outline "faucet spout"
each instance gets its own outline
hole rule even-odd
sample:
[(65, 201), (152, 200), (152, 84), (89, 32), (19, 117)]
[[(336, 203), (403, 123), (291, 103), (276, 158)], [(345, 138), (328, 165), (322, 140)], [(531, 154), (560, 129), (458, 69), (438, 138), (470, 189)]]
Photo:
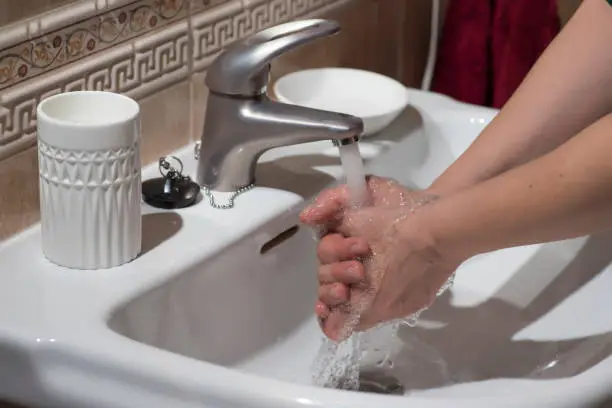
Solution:
[(258, 128), (261, 137), (253, 137), (253, 143), (259, 145), (265, 150), (275, 147), (326, 140), (338, 140), (351, 139), (355, 136), (359, 136), (363, 131), (363, 123), (361, 119), (347, 114), (326, 111), (271, 101), (268, 97), (264, 97), (255, 103), (243, 104), (242, 115), (246, 122)]
[(200, 147), (198, 170), (198, 183), (216, 191), (233, 191), (254, 182), (255, 168), (257, 160), (267, 150), (278, 147), (325, 140), (331, 140), (338, 144), (356, 143), (363, 130), (363, 123), (361, 119), (350, 115), (307, 108), (273, 101), (264, 95), (256, 99), (231, 98), (210, 93), (206, 116), (215, 120), (206, 120)]

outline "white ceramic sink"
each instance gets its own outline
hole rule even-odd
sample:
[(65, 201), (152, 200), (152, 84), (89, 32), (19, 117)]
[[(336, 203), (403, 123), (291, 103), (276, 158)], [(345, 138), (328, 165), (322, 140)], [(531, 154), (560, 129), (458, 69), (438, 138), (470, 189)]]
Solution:
[[(135, 262), (112, 270), (87, 272), (62, 269), (47, 262), (40, 252), (40, 232), (37, 226), (0, 245), (0, 396), (42, 406), (262, 408), (319, 406), (332, 408), (399, 407), (593, 407), (612, 397), (612, 320), (608, 314), (612, 304), (611, 235), (499, 251), (474, 258), (461, 266), (453, 289), (424, 314), (418, 328), (403, 327), (392, 341), (383, 332), (377, 336), (378, 347), (390, 353), (395, 366), (383, 370), (404, 384), (408, 396), (390, 396), (317, 388), (310, 385), (310, 368), (322, 338), (312, 313), (316, 294), (315, 240), (309, 230), (296, 226), (298, 213), (308, 199), (341, 175), (337, 153), (330, 143), (315, 143), (269, 151), (261, 158), (257, 173), (259, 187), (237, 199), (235, 210), (214, 210), (204, 202), (180, 211), (160, 211), (146, 207), (143, 220), (145, 251)], [(410, 91), (411, 106), (388, 130), (361, 143), (371, 172), (393, 177), (413, 187), (425, 187), (465, 150), (496, 111), (460, 104), (435, 94)], [(178, 153), (192, 169), (189, 147)], [(144, 176), (154, 176), (156, 168), (149, 168)]]

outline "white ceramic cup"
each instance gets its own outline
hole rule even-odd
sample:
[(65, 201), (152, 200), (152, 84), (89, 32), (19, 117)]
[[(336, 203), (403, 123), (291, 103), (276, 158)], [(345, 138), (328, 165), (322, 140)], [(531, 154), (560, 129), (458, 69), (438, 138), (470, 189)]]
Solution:
[(97, 269), (115, 267), (133, 260), (141, 252), (141, 210), (140, 111), (138, 103), (130, 98), (116, 93), (92, 91), (79, 91), (54, 95), (43, 100), (37, 108), (38, 149), (42, 237), (42, 249), (46, 257), (55, 264), (75, 269)]

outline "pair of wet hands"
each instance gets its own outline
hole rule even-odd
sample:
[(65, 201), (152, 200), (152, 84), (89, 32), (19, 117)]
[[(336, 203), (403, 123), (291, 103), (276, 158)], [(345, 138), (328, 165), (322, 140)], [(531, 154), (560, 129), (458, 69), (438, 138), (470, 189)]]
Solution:
[(384, 322), (405, 318), (431, 304), (435, 299), (437, 291), (447, 281), (458, 265), (441, 258), (427, 227), (419, 218), (419, 210), (438, 199), (426, 191), (412, 191), (391, 179), (369, 176), (367, 180), (368, 194), (368, 204), (360, 208), (351, 208), (350, 192), (345, 185), (324, 191), (300, 215), (300, 222), (324, 232), (318, 245), (317, 254), (320, 263), (318, 272), (319, 288), (315, 311), (325, 335), (335, 341), (341, 341), (352, 333), (346, 328), (362, 331)]

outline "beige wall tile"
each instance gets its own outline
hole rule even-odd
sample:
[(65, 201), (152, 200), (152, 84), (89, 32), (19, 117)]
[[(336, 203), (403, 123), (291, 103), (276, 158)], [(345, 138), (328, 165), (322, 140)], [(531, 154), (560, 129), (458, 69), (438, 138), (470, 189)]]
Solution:
[(18, 21), (22, 19), (31, 17), (67, 4), (78, 1), (79, 0), (2, 0), (0, 3), (0, 26)]
[(186, 80), (148, 97), (140, 101), (143, 139), (141, 150), (143, 164), (151, 163), (159, 159), (159, 157), (169, 153), (187, 144), (190, 140), (190, 83)]
[[(402, 80), (406, 85), (418, 88), (420, 87), (426, 63), (429, 46), (431, 14), (431, 1), (408, 0), (404, 0), (406, 6), (403, 12), (403, 37), (404, 43), (402, 44), (401, 51), (403, 65), (402, 72)], [(380, 26), (379, 30), (384, 30), (384, 25)]]
[(338, 35), (315, 42), (287, 54), (276, 60), (272, 67), (272, 75), (274, 79), (296, 70), (329, 66), (336, 66), (372, 70), (395, 78), (410, 86), (419, 86), (426, 59), (429, 37), (430, 3), (412, 0), (356, 0), (331, 12), (324, 17), (336, 20), (342, 25), (342, 30)]
[(195, 141), (200, 139), (203, 128), (205, 112), (207, 104), (208, 93), (208, 89), (205, 85), (205, 73), (195, 73), (191, 79), (191, 113), (190, 117), (191, 127), (191, 141)]
[(37, 151), (35, 147), (0, 162), (0, 205), (0, 241), (38, 222), (39, 218), (38, 171)]
[(356, 0), (331, 12), (323, 17), (339, 21), (343, 30), (335, 36), (318, 40), (284, 55), (277, 59), (272, 66), (272, 77), (276, 78), (296, 70), (329, 66), (336, 66), (369, 69), (374, 69), (374, 57), (372, 53), (375, 47), (376, 38), (372, 34), (376, 26), (377, 6), (374, 0)]

